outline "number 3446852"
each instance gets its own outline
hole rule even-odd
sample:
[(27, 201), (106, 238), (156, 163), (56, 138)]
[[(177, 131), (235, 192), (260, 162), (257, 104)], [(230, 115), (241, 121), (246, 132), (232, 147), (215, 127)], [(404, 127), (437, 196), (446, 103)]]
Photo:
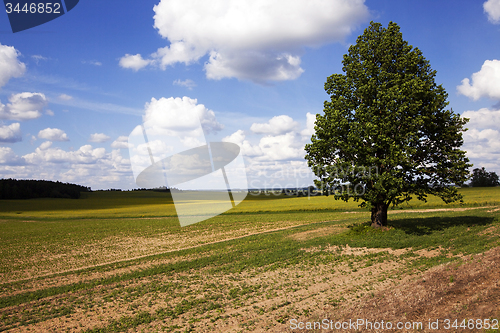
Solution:
[(60, 10), (61, 10), (61, 3), (34, 3), (28, 4), (26, 3), (21, 7), (19, 3), (14, 5), (11, 3), (6, 3), (6, 12), (9, 14), (13, 12), (30, 14), (37, 14), (35, 13), (42, 14), (44, 13), (49, 14), (61, 14)]

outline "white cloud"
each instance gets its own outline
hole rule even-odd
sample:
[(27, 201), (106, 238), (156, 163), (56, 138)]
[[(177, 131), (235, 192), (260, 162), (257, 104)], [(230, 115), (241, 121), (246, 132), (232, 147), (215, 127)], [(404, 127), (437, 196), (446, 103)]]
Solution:
[(22, 141), (22, 134), (20, 128), (20, 124), (18, 123), (12, 123), (11, 125), (5, 126), (1, 126), (0, 129), (0, 142), (5, 142), (12, 143)]
[(176, 85), (185, 87), (189, 89), (190, 90), (192, 90), (193, 87), (196, 87), (196, 83), (193, 81), (189, 79), (182, 81), (179, 79), (174, 81), (173, 80), (173, 85)]
[(494, 166), (497, 172), (500, 172), (500, 131), (489, 129), (482, 130), (472, 129), (464, 133), (464, 148), (467, 152), (467, 155), (471, 160), (476, 168), (479, 165), (487, 165)]
[(126, 55), (123, 59), (131, 60), (137, 70), (150, 64), (158, 66), (163, 69), (178, 62), (189, 64), (197, 61), (205, 55), (211, 55), (205, 66), (207, 78), (218, 79), (229, 77), (258, 82), (292, 80), (300, 76), (303, 70), (300, 66), (300, 56), (306, 47), (313, 47), (343, 40), (357, 26), (369, 17), (369, 12), (363, 0), (299, 0), (295, 1), (281, 0), (241, 0), (237, 1), (225, 0), (204, 1), (188, 0), (162, 0), (155, 7), (154, 25), (160, 35), (170, 41), (170, 45), (157, 50), (148, 61), (138, 54), (134, 56)]
[(465, 111), (462, 115), (463, 118), (469, 118), (469, 121), (466, 126), (469, 128), (482, 129), (495, 128), (500, 130), (500, 110), (491, 110), (487, 108), (483, 108), (476, 111)]
[(42, 179), (75, 183), (90, 186), (94, 189), (119, 188), (136, 188), (131, 170), (130, 161), (122, 156), (119, 149), (108, 152), (103, 148), (94, 148), (88, 144), (75, 151), (68, 151), (58, 148), (52, 148), (52, 141), (45, 141), (37, 147), (34, 151), (23, 156), (18, 156), (12, 148), (0, 146), (0, 174), (6, 177), (17, 178)]
[(305, 155), (304, 146), (310, 139), (311, 131), (314, 131), (315, 114), (306, 113), (306, 128), (301, 130), (298, 122), (286, 115), (275, 116), (265, 123), (255, 123), (251, 125), (250, 130), (259, 138), (257, 142), (253, 138), (254, 143), (247, 139), (244, 130), (239, 130), (228, 136), (222, 139), (222, 141), (231, 142), (239, 145), (242, 150), (243, 155), (249, 158), (250, 162), (254, 167), (266, 165), (269, 163), (278, 163), (298, 161), (302, 161)]
[(25, 64), (18, 60), (19, 52), (13, 47), (0, 44), (0, 88), (4, 86), (8, 82), (10, 78), (14, 77), (18, 77), (22, 76), (25, 72), (26, 68)]
[(65, 151), (59, 148), (50, 148), (42, 147), (36, 148), (34, 153), (28, 154), (22, 157), (29, 163), (33, 164), (56, 163), (64, 163), (87, 164), (94, 164), (100, 159), (105, 157), (105, 148), (99, 148), (93, 149), (91, 145), (84, 145), (76, 151)]
[(39, 147), (40, 150), (46, 150), (52, 146), (52, 142), (50, 141), (46, 141), (42, 143)]
[(500, 174), (500, 110), (492, 110), (485, 108), (475, 111), (467, 111), (462, 114), (462, 117), (470, 119), (466, 126), (470, 129), (463, 133), (464, 143), (463, 147), (474, 166), (474, 168), (479, 167), (484, 167), (489, 171), (494, 171)]
[[(178, 62), (182, 62), (187, 65), (193, 63), (206, 54), (206, 50), (201, 50), (182, 41), (177, 41), (175, 42), (171, 42), (170, 46), (158, 49), (156, 52), (151, 55), (153, 59), (144, 64), (144, 66), (150, 64), (158, 64), (162, 69), (166, 69), (167, 66), (172, 65)], [(139, 53), (135, 56), (142, 59)]]
[(248, 140), (245, 140), (245, 135), (243, 130), (238, 130), (232, 134), (222, 139), (223, 142), (229, 142), (237, 144), (240, 147), (242, 155), (249, 157), (261, 156), (262, 152), (259, 146), (257, 145), (255, 146), (251, 144)]
[(65, 94), (62, 94), (58, 96), (59, 99), (64, 101), (68, 101), (73, 99), (73, 97), (69, 95)]
[(152, 61), (143, 59), (141, 55), (139, 54), (133, 55), (127, 54), (121, 58), (119, 62), (119, 64), (122, 68), (126, 68), (131, 69), (135, 71), (137, 71), (147, 66), (147, 65)]
[(481, 70), (472, 75), (472, 82), (467, 78), (463, 79), (461, 85), (457, 87), (458, 92), (474, 100), (477, 100), (482, 97), (487, 97), (500, 100), (500, 60), (486, 60), (482, 66)]
[(41, 55), (32, 55), (31, 57), (35, 62), (38, 65), (40, 61), (41, 60), (46, 61), (49, 59)]
[(483, 5), (484, 12), (488, 15), (488, 19), (491, 23), (498, 24), (500, 23), (500, 0), (487, 0)]
[(93, 149), (90, 145), (81, 146), (77, 151), (65, 151), (59, 148), (51, 148), (51, 141), (43, 142), (34, 152), (21, 157), (17, 156), (10, 147), (0, 147), (0, 174), (8, 175), (13, 178), (19, 178), (42, 179), (75, 183), (90, 186), (94, 189), (119, 188), (135, 188), (130, 167), (130, 161), (122, 157), (119, 149), (107, 153), (104, 148)]
[(162, 98), (158, 99), (152, 98), (150, 103), (146, 104), (145, 114), (143, 117), (145, 127), (152, 133), (163, 133), (168, 136), (187, 137), (196, 137), (202, 134), (199, 127), (200, 120), (204, 131), (208, 133), (220, 131), (223, 127), (216, 119), (213, 111), (208, 109), (202, 104), (197, 104), (197, 100), (188, 97), (178, 98)]
[(8, 165), (12, 166), (21, 165), (25, 163), (23, 159), (16, 155), (13, 150), (9, 147), (1, 147), (0, 145), (0, 164)]
[(282, 160), (292, 160), (304, 158), (305, 153), (304, 150), (304, 146), (297, 134), (292, 132), (290, 132), (283, 135), (271, 136), (267, 136), (261, 139), (259, 143), (259, 146), (267, 160), (271, 160), (275, 161)]
[(160, 156), (161, 155), (166, 157), (169, 153), (173, 151), (173, 147), (168, 145), (167, 142), (160, 140), (152, 140), (154, 141), (150, 141), (146, 144), (143, 144), (138, 146), (134, 148), (134, 151), (138, 153), (139, 155), (148, 157), (149, 159), (149, 152), (150, 150), (152, 154), (156, 156)]
[(276, 116), (272, 118), (266, 123), (255, 123), (251, 125), (250, 130), (255, 133), (260, 134), (268, 134), (277, 135), (286, 133), (292, 131), (300, 125), (290, 117), (286, 115), (279, 115), (281, 116)]
[(216, 120), (214, 111), (208, 109), (202, 104), (198, 104), (196, 99), (192, 99), (188, 97), (178, 98), (152, 98), (146, 105), (143, 120), (143, 124), (136, 127), (128, 137), (129, 154), (132, 165), (132, 169), (136, 177), (147, 167), (151, 164), (151, 160), (156, 161), (162, 160), (168, 156), (183, 152), (187, 149), (198, 147), (207, 144), (205, 135), (222, 129), (224, 127)]
[(127, 149), (128, 147), (128, 137), (126, 136), (120, 136), (111, 144), (111, 148), (118, 149)]
[(50, 116), (54, 116), (54, 112), (51, 110), (47, 109), (45, 112), (46, 114)]
[(316, 114), (312, 114), (308, 112), (306, 115), (306, 129), (305, 129), (301, 131), (301, 135), (307, 137), (305, 138), (310, 139), (313, 134), (315, 134), (315, 128), (314, 130), (316, 118)]
[(304, 71), (300, 66), (300, 57), (287, 54), (277, 54), (270, 52), (264, 52), (248, 51), (250, 52), (227, 53), (211, 52), (209, 61), (205, 66), (206, 74), (207, 78), (217, 80), (234, 77), (244, 80), (250, 80), (259, 83), (264, 83), (267, 81), (278, 81), (293, 80), (299, 77)]
[(91, 136), (89, 140), (90, 142), (101, 143), (108, 141), (110, 138), (110, 137), (102, 133), (93, 133), (95, 134), (91, 134)]
[(38, 118), (42, 115), (41, 111), (48, 103), (48, 102), (44, 94), (38, 93), (22, 92), (24, 93), (13, 94), (9, 99), (9, 103), (5, 106), (0, 103), (0, 119), (18, 120), (18, 121), (34, 119)]
[(38, 138), (47, 140), (52, 141), (69, 141), (69, 139), (67, 135), (63, 130), (55, 128), (47, 128), (38, 132)]
[(313, 183), (313, 175), (304, 159), (305, 154), (304, 146), (310, 139), (310, 134), (314, 126), (315, 114), (306, 113), (306, 127), (301, 129), (298, 122), (294, 121), (291, 117), (284, 115), (274, 117), (264, 123), (254, 123), (251, 127), (252, 136), (247, 138), (243, 130), (239, 130), (221, 140), (239, 145), (247, 165), (246, 169), (250, 188), (285, 188), (309, 186)]

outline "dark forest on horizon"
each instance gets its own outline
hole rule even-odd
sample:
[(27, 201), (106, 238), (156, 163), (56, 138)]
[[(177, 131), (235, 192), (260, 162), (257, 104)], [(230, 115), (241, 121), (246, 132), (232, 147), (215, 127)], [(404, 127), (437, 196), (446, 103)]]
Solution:
[(80, 198), (82, 192), (91, 192), (91, 188), (85, 186), (67, 183), (57, 182), (42, 180), (27, 180), (5, 179), (0, 179), (0, 199), (22, 199), (45, 198), (65, 198), (76, 199)]

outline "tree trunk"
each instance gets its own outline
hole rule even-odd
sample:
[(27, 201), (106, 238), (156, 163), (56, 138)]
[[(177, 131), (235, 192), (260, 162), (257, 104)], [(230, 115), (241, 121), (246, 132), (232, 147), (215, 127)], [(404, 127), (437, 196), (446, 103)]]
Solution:
[(385, 227), (387, 226), (387, 213), (388, 205), (384, 203), (376, 203), (372, 209), (371, 216), (371, 220), (372, 224), (370, 225), (374, 228), (378, 228)]

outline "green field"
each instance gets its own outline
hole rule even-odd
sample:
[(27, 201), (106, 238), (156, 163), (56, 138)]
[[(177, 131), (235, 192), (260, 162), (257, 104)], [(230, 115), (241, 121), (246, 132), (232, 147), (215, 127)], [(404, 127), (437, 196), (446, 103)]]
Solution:
[[(120, 192), (104, 191), (100, 192), (82, 193), (82, 198), (77, 200), (43, 199), (19, 200), (0, 200), (0, 217), (15, 217), (21, 219), (28, 217), (33, 218), (102, 218), (125, 217), (175, 217), (176, 213), (170, 194), (162, 192), (144, 191)], [(352, 201), (348, 203), (325, 196), (305, 197), (301, 198), (270, 194), (248, 195), (244, 202), (224, 214), (232, 214), (266, 212), (319, 211), (345, 211), (360, 210), (357, 203)], [(426, 202), (415, 200), (396, 208), (400, 209), (421, 209), (447, 207), (474, 207), (500, 204), (500, 189), (496, 188), (463, 188), (459, 190), (464, 196), (464, 204), (456, 203), (445, 205), (441, 199), (430, 195)]]
[[(379, 232), (366, 226), (370, 213), (357, 207), (358, 203), (337, 201), (332, 197), (249, 196), (239, 205), (226, 213), (184, 228), (180, 228), (170, 194), (158, 192), (84, 192), (81, 199), (0, 200), (0, 306), (1, 330), (117, 332), (122, 331), (208, 331), (235, 332), (279, 328), (288, 318), (311, 315), (316, 301), (334, 307), (348, 298), (366, 296), (374, 284), (390, 284), (408, 274), (414, 274), (440, 264), (460, 260), (463, 255), (482, 253), (499, 245), (500, 215), (500, 188), (460, 188), (465, 204), (446, 205), (432, 196), (427, 203), (416, 201), (389, 211), (389, 231)], [(328, 285), (344, 277), (351, 277), (348, 290)]]

